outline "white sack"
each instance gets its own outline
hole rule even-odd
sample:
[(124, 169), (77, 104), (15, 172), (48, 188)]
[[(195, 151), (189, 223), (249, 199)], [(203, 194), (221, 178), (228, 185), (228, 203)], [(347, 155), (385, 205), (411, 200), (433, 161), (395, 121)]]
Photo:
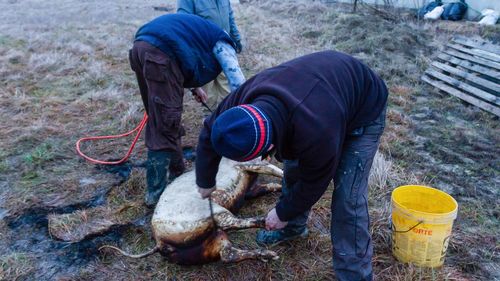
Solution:
[(495, 25), (498, 20), (500, 17), (500, 13), (494, 10), (490, 9), (486, 9), (482, 11), (482, 15), (483, 17), (479, 22), (479, 24), (484, 25)]
[(424, 19), (436, 20), (439, 19), (444, 10), (443, 6), (439, 6), (433, 9), (433, 10), (429, 12), (424, 15)]

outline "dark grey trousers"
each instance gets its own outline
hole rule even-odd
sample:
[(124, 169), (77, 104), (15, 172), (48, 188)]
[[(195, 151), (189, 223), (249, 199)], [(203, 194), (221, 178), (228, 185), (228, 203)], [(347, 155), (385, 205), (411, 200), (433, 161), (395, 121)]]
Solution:
[[(368, 179), (373, 159), (378, 148), (380, 138), (385, 126), (386, 108), (377, 119), (366, 126), (355, 129), (346, 136), (343, 146), (341, 159), (334, 177), (335, 188), (332, 197), (331, 238), (333, 246), (333, 266), (338, 280), (347, 281), (372, 280), (372, 266), (371, 262), (373, 250), (369, 229), (368, 198)], [(284, 166), (283, 194), (290, 192), (289, 188), (298, 180), (297, 175), (298, 161), (285, 161)], [(301, 232), (306, 226), (309, 210), (288, 222), (286, 229), (292, 232)]]

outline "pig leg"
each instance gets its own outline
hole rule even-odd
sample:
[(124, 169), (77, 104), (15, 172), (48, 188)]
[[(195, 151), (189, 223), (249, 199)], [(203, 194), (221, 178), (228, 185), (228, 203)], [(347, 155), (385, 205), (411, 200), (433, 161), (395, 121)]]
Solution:
[(224, 212), (219, 214), (215, 216), (215, 220), (216, 220), (219, 227), (224, 230), (236, 230), (252, 228), (265, 228), (265, 218), (263, 217), (243, 218), (239, 218), (235, 217), (232, 213), (228, 212)]
[(256, 184), (251, 187), (246, 193), (245, 195), (245, 199), (250, 199), (254, 198), (273, 192), (281, 191), (282, 187), (282, 185), (278, 183), (268, 183), (266, 184)]
[(279, 183), (269, 183), (265, 184), (259, 184), (258, 186), (263, 189), (268, 193), (273, 192), (281, 191), (282, 187), (283, 186)]
[(242, 164), (238, 165), (240, 166), (242, 170), (259, 174), (262, 174), (269, 175), (281, 178), (283, 177), (283, 170), (276, 166), (269, 163), (265, 164)]
[(263, 249), (247, 250), (240, 249), (233, 247), (231, 242), (226, 238), (221, 244), (220, 257), (223, 262), (228, 263), (234, 263), (249, 259), (260, 259), (264, 261), (275, 260), (279, 258), (276, 252), (268, 250)]

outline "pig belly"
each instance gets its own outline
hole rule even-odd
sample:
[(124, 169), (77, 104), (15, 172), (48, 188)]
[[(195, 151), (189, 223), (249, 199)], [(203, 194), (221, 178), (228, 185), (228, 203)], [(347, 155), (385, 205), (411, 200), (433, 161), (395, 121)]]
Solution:
[(180, 265), (198, 265), (220, 260), (220, 252), (227, 242), (227, 236), (225, 232), (221, 230), (216, 231), (212, 230), (209, 234), (198, 241), (198, 243), (185, 247), (173, 247), (173, 251), (171, 250), (166, 252), (162, 250), (162, 246), (160, 246), (160, 253), (167, 258), (168, 261)]

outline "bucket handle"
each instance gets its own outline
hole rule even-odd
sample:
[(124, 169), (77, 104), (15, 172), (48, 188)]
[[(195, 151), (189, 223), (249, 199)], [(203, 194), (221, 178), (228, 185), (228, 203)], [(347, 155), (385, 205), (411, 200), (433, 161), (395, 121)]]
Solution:
[(391, 223), (393, 231), (393, 232), (398, 233), (406, 233), (412, 230), (424, 222), (425, 221), (419, 221), (418, 223), (407, 230), (405, 231), (400, 231), (396, 230), (395, 225), (392, 223)]

